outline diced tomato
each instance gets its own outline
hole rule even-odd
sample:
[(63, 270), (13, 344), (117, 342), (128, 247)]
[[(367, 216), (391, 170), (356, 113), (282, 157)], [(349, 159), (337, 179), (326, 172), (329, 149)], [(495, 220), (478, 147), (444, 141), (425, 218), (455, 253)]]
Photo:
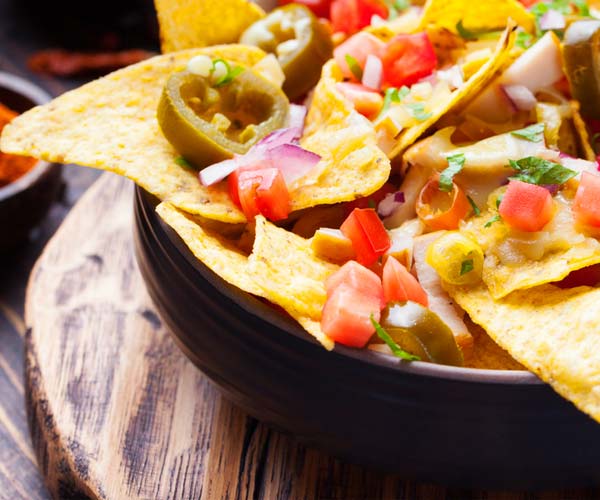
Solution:
[(274, 221), (286, 219), (291, 209), (290, 196), (282, 174), (278, 168), (269, 168), (242, 170), (230, 175), (229, 184), (230, 193), (233, 201), (239, 200), (239, 205), (247, 218), (251, 219), (260, 213), (270, 220)]
[(395, 258), (390, 256), (385, 263), (383, 270), (383, 285), (384, 295), (386, 303), (411, 301), (416, 302), (428, 308), (428, 298), (427, 294), (414, 276), (399, 262)]
[(345, 236), (351, 240), (354, 249), (357, 255), (357, 261), (366, 266), (370, 266), (391, 247), (391, 243), (390, 237), (374, 209), (354, 209), (341, 226), (340, 229)]
[(330, 8), (331, 0), (278, 0), (278, 5), (285, 5), (293, 3), (304, 5), (310, 9), (316, 16), (323, 18), (328, 18), (330, 13)]
[(372, 90), (358, 83), (344, 82), (340, 82), (336, 84), (337, 90), (345, 97), (352, 102), (356, 110), (368, 118), (374, 118), (379, 112), (383, 105), (383, 98), (380, 93)]
[(348, 346), (361, 348), (365, 346), (375, 331), (371, 321), (371, 315), (378, 322), (380, 318), (380, 304), (378, 298), (364, 293), (350, 285), (340, 284), (328, 298), (322, 311), (321, 326), (324, 333), (334, 341)]
[(553, 283), (560, 288), (572, 288), (580, 286), (597, 286), (600, 282), (600, 264), (596, 264), (572, 272), (565, 278), (559, 282)]
[(448, 193), (444, 192), (439, 189), (439, 175), (435, 174), (427, 183), (420, 192), (416, 205), (416, 211), (419, 218), (432, 229), (436, 230), (440, 230), (444, 229), (449, 230), (457, 229), (460, 221), (465, 218), (471, 209), (469, 202), (464, 192), (454, 182), (452, 191)]
[(353, 57), (361, 68), (364, 69), (368, 55), (373, 55), (380, 57), (385, 45), (380, 39), (369, 33), (361, 31), (345, 41), (334, 50), (334, 57), (337, 64), (340, 68), (345, 78), (355, 78), (346, 60), (346, 55)]
[(552, 219), (554, 212), (554, 207), (552, 197), (549, 191), (543, 187), (528, 183), (516, 180), (511, 180), (503, 197), (498, 209), (500, 215), (505, 222), (512, 227), (521, 231), (534, 232), (539, 231)]
[(347, 203), (344, 207), (347, 214), (351, 213), (354, 208), (374, 208), (373, 205), (377, 206), (388, 194), (396, 192), (397, 188), (393, 184), (389, 183), (385, 183), (381, 188), (374, 193), (366, 197), (359, 198)]
[(578, 222), (595, 227), (600, 227), (600, 176), (587, 172), (583, 172), (580, 183), (573, 202), (572, 208)]
[(384, 308), (386, 303), (384, 297), (384, 292), (381, 280), (378, 275), (355, 261), (352, 260), (347, 262), (337, 271), (328, 278), (325, 285), (328, 296), (332, 295), (337, 288), (342, 285), (348, 285), (358, 290), (362, 293), (369, 296), (378, 298), (380, 305), (380, 309)]
[(377, 15), (383, 19), (387, 19), (389, 11), (387, 6), (383, 0), (332, 0), (330, 12), (330, 18), (334, 32), (343, 32), (347, 34), (352, 34), (369, 25), (373, 16)]
[(384, 86), (394, 87), (409, 86), (429, 75), (435, 70), (437, 63), (437, 57), (433, 46), (426, 32), (414, 34), (400, 34), (391, 39), (386, 45), (381, 58), (383, 63), (384, 79)]
[(520, 0), (520, 4), (521, 3), (527, 8), (531, 7), (533, 5), (539, 1), (540, 0)]

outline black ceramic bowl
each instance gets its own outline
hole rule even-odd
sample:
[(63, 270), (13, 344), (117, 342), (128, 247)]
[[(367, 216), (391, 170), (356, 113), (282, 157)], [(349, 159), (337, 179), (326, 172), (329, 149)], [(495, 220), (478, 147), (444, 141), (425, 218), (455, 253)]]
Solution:
[(404, 477), (462, 487), (533, 489), (591, 485), (600, 483), (600, 426), (527, 371), (511, 372), (454, 368), (418, 362), (409, 364), (377, 353), (338, 346), (329, 353), (293, 322), (253, 297), (230, 286), (195, 259), (180, 238), (154, 212), (156, 200), (138, 187), (135, 198), (135, 237), (137, 260), (153, 301), (185, 354), (222, 389), (225, 395), (258, 419), (290, 432), (303, 442), (321, 448), (350, 461), (396, 472)]
[[(26, 239), (29, 232), (34, 226), (40, 222), (57, 196), (61, 185), (61, 166), (40, 161), (29, 172), (14, 182), (0, 188), (0, 251), (10, 250), (17, 244)], [(17, 112), (21, 113), (37, 105), (42, 104), (50, 100), (50, 96), (43, 90), (24, 79), (8, 73), (0, 72), (0, 102)]]

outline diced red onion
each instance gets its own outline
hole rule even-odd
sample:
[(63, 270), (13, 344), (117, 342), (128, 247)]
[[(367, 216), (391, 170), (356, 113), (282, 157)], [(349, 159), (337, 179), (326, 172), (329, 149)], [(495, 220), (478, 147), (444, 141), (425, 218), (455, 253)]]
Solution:
[(381, 59), (373, 54), (368, 54), (363, 72), (362, 84), (371, 89), (379, 91), (381, 87), (383, 75), (383, 65)]
[(305, 119), (308, 111), (306, 106), (294, 104), (290, 104), (288, 122), (288, 127), (296, 130), (297, 137), (293, 139), (299, 139), (302, 135), (304, 128)]
[(399, 191), (394, 193), (389, 193), (379, 204), (377, 208), (378, 214), (383, 218), (389, 217), (401, 206), (405, 203), (405, 197), (403, 192)]
[(286, 128), (278, 129), (261, 139), (252, 149), (270, 149), (278, 146), (283, 144), (292, 143), (299, 137), (297, 128), (293, 127), (288, 127)]
[(204, 186), (210, 186), (224, 179), (242, 165), (242, 161), (243, 157), (236, 157), (232, 159), (225, 160), (207, 167), (200, 171), (199, 175), (200, 181)]
[(560, 30), (566, 28), (566, 21), (564, 15), (557, 11), (550, 8), (540, 19), (540, 27), (543, 31), (554, 30)]
[(500, 87), (513, 106), (518, 110), (528, 111), (534, 108), (537, 102), (537, 101), (533, 93), (524, 85), (503, 85)]
[(277, 146), (269, 150), (268, 155), (271, 165), (277, 168), (281, 171), (286, 183), (288, 186), (296, 180), (304, 176), (314, 167), (318, 164), (321, 159), (319, 155), (309, 151), (295, 144), (288, 143)]

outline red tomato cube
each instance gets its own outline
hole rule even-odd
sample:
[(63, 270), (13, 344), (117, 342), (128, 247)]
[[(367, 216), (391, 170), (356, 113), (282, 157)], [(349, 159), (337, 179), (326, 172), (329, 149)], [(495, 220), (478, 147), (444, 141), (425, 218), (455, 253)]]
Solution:
[(587, 172), (583, 172), (579, 186), (576, 193), (572, 207), (578, 222), (595, 227), (600, 227), (600, 176)]
[(325, 284), (327, 295), (331, 296), (339, 286), (346, 285), (354, 288), (364, 294), (379, 299), (380, 309), (385, 307), (384, 291), (382, 285), (381, 280), (377, 274), (356, 262), (351, 260), (347, 262), (337, 271), (328, 278)]
[(384, 1), (380, 0), (333, 0), (330, 11), (330, 16), (333, 32), (343, 32), (347, 34), (352, 34), (369, 25), (373, 16), (377, 15), (383, 19), (387, 19), (389, 11)]
[(345, 78), (355, 78), (346, 60), (346, 55), (353, 57), (361, 68), (364, 69), (368, 55), (374, 55), (379, 57), (385, 46), (383, 41), (371, 34), (363, 31), (356, 34), (335, 48), (334, 53), (334, 57), (337, 64), (340, 68)]
[(322, 313), (321, 326), (324, 333), (333, 340), (347, 346), (361, 348), (365, 346), (375, 331), (374, 327), (371, 321), (371, 315), (376, 321), (380, 321), (380, 304), (378, 298), (364, 293), (350, 285), (340, 284), (334, 291), (332, 295), (328, 297)]
[(536, 185), (516, 180), (511, 180), (499, 206), (498, 210), (500, 215), (505, 222), (512, 227), (521, 231), (534, 232), (542, 230), (545, 225), (552, 219), (554, 212), (554, 207), (552, 197), (549, 191), (543, 187)]
[(265, 168), (261, 169), (244, 170), (236, 173), (233, 183), (237, 177), (237, 195), (242, 210), (247, 218), (251, 219), (260, 213), (270, 220), (274, 221), (286, 219), (291, 209), (290, 195), (281, 172), (278, 168)]
[(385, 263), (383, 270), (383, 279), (382, 277), (384, 296), (386, 303), (411, 301), (416, 302), (428, 308), (428, 298), (427, 294), (418, 281), (405, 267), (393, 257), (390, 256)]
[(384, 86), (394, 87), (409, 86), (432, 73), (437, 65), (437, 57), (433, 46), (426, 32), (412, 34), (400, 34), (391, 39), (387, 44), (382, 55), (384, 78)]
[(378, 258), (384, 254), (391, 246), (391, 240), (386, 230), (374, 209), (362, 209), (356, 208), (352, 212), (340, 227), (343, 234), (352, 241), (353, 247), (357, 255), (357, 261), (365, 266), (370, 266), (376, 262)]
[(353, 104), (356, 111), (368, 118), (374, 118), (380, 111), (383, 105), (383, 98), (379, 92), (371, 90), (361, 84), (349, 82), (338, 82), (336, 85), (336, 89)]

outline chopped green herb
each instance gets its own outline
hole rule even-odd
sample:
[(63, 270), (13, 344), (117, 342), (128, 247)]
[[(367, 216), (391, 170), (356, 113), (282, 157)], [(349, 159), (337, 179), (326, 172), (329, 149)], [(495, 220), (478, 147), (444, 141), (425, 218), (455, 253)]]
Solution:
[(530, 47), (533, 44), (534, 40), (534, 36), (524, 31), (519, 31), (516, 36), (515, 45), (521, 48), (526, 49)]
[(574, 0), (571, 2), (575, 5), (579, 12), (579, 15), (583, 17), (590, 17), (591, 15), (589, 8), (589, 7), (586, 0)]
[(451, 192), (453, 187), (453, 179), (455, 175), (459, 173), (462, 169), (465, 162), (465, 158), (464, 154), (461, 153), (453, 155), (447, 157), (448, 165), (449, 165), (440, 175), (439, 183), (439, 187), (440, 191), (447, 192)]
[(394, 355), (398, 357), (407, 361), (419, 361), (421, 358), (418, 356), (413, 355), (407, 352), (400, 347), (385, 330), (374, 318), (372, 314), (370, 318), (374, 327), (379, 338), (383, 340), (388, 346), (392, 351)]
[(511, 132), (511, 135), (521, 138), (525, 139), (532, 142), (541, 142), (544, 138), (544, 133), (545, 125), (542, 123), (538, 123), (522, 129)]
[(465, 260), (461, 263), (461, 267), (460, 276), (462, 276), (470, 272), (474, 269), (473, 259), (467, 259), (469, 260)]
[(416, 120), (421, 122), (426, 120), (432, 116), (432, 112), (426, 113), (424, 104), (420, 103), (410, 103), (405, 106), (410, 109), (413, 116)]
[(538, 157), (526, 157), (517, 161), (509, 160), (510, 167), (518, 173), (514, 176), (509, 178), (513, 180), (518, 180), (538, 185), (562, 184), (578, 174), (576, 172), (561, 165), (548, 161)]
[(232, 67), (228, 62), (221, 58), (213, 60), (211, 75), (216, 71), (218, 63), (224, 66), (226, 70), (226, 73), (214, 82), (214, 87), (220, 87), (230, 83), (240, 74), (244, 71), (244, 67), (236, 66)]
[(374, 199), (370, 198), (368, 200), (368, 207), (372, 209), (376, 209), (376, 203)]
[(388, 20), (395, 19), (402, 12), (410, 7), (410, 0), (387, 0), (388, 9), (389, 13), (388, 16)]
[(360, 66), (358, 62), (354, 57), (349, 54), (345, 54), (345, 59), (351, 72), (358, 81), (361, 81), (363, 76), (363, 70)]
[(474, 201), (470, 196), (467, 196), (467, 198), (472, 208), (473, 214), (478, 217), (479, 215), (480, 217), (481, 212), (479, 208)]
[(598, 132), (594, 134), (593, 135), (591, 138), (591, 144), (593, 148), (596, 148), (597, 144), (600, 140), (600, 132)]
[(410, 88), (404, 86), (399, 89), (397, 88), (391, 87), (386, 90), (383, 104), (380, 112), (378, 118), (382, 116), (389, 108), (392, 102), (401, 102), (410, 92)]
[(176, 164), (184, 168), (191, 170), (195, 170), (193, 166), (182, 156), (178, 156), (174, 161)]
[(500, 215), (498, 214), (497, 214), (493, 217), (487, 222), (484, 225), (485, 228), (489, 228), (493, 224), (500, 221), (501, 219)]
[(504, 193), (497, 197), (497, 198), (495, 202), (496, 208), (498, 209), (503, 199), (504, 195)]

